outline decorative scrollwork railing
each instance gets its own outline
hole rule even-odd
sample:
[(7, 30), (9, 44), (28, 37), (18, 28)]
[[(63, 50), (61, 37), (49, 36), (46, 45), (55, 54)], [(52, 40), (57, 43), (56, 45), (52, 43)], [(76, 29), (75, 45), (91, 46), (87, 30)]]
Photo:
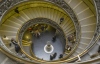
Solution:
[[(80, 39), (80, 25), (79, 24), (76, 16), (72, 9), (69, 7), (71, 6), (69, 6), (62, 0), (45, 0), (43, 1), (49, 2), (55, 4), (60, 7), (64, 10), (67, 12), (65, 13), (68, 13), (71, 18), (72, 19), (76, 29), (76, 43), (78, 43)], [(0, 8), (2, 9), (1, 12), (1, 17), (2, 17), (4, 12), (17, 3), (22, 2), (20, 0), (14, 1), (16, 0), (12, 0), (10, 1), (8, 2), (7, 0), (6, 4), (7, 2), (12, 4), (8, 4), (8, 6), (6, 6), (5, 2), (1, 7), (5, 8), (4, 9)], [(27, 0), (22, 0), (25, 1)]]
[[(91, 46), (87, 47), (88, 52), (87, 50), (88, 53), (89, 49), (91, 49), (91, 47), (95, 45), (98, 41), (100, 38), (100, 0), (93, 0), (95, 5), (96, 13), (97, 14), (96, 17), (97, 17), (96, 30), (93, 38), (90, 44), (89, 45)], [(99, 61), (100, 59), (100, 57), (99, 57), (85, 61), (81, 62), (77, 62), (81, 64), (82, 62), (82, 64), (85, 63), (83, 64), (87, 63), (85, 64), (90, 63), (94, 63)]]
[[(73, 21), (75, 25), (77, 31), (76, 32), (77, 36), (76, 37), (76, 42), (79, 42), (80, 36), (80, 25), (79, 24), (76, 16), (72, 9), (69, 7), (71, 6), (69, 6), (62, 0), (43, 0), (45, 1), (53, 3), (64, 9), (69, 15)], [(1, 17), (2, 16), (4, 12), (13, 6), (17, 3), (23, 2), (24, 1), (28, 1), (26, 0), (6, 0), (2, 5), (1, 3), (0, 10), (1, 8), (0, 13)]]
[(87, 50), (91, 48), (95, 43), (95, 42), (98, 38), (100, 35), (100, 1), (98, 0), (94, 0), (95, 7), (96, 11), (97, 17), (96, 29), (93, 37), (88, 47), (87, 46)]
[(52, 3), (56, 5), (62, 9), (69, 15), (73, 22), (76, 30), (76, 45), (73, 50), (74, 51), (71, 51), (68, 57), (73, 53), (78, 46), (78, 44), (80, 41), (81, 33), (80, 35), (81, 31), (81, 28), (77, 18), (74, 12), (68, 4), (63, 0), (44, 0), (51, 3)]
[(94, 0), (96, 10), (97, 14), (97, 34), (95, 35), (100, 35), (100, 0)]
[[(21, 2), (26, 0), (21, 0), (23, 1), (19, 0), (2, 0), (2, 3), (0, 5), (0, 23), (3, 23), (1, 21), (2, 17), (7, 10), (8, 10), (16, 4)], [(3, 49), (4, 47), (4, 50), (8, 51), (10, 53), (15, 54), (9, 50), (5, 45), (1, 39), (0, 44), (2, 47)]]
[(1, 17), (4, 15), (5, 12), (18, 3), (20, 3), (24, 1), (28, 1), (26, 0), (4, 0), (4, 2), (0, 4), (0, 19), (1, 21)]
[[(55, 22), (49, 19), (45, 18), (36, 18), (34, 19), (27, 21), (29, 22), (24, 23), (24, 24), (21, 28), (18, 35), (18, 39), (21, 45), (22, 45), (22, 37), (25, 31), (31, 26), (35, 25), (36, 24), (40, 24), (45, 23), (43, 24), (48, 24), (54, 27), (61, 35), (62, 36), (61, 39), (63, 39), (63, 43), (67, 43), (66, 42), (66, 38), (64, 33), (60, 26)], [(66, 44), (64, 44), (64, 45), (65, 45)]]
[(80, 40), (80, 28), (81, 30), (80, 25), (76, 16), (74, 12), (68, 4), (63, 0), (47, 0), (45, 1), (50, 2), (60, 7), (65, 11), (66, 11), (67, 15), (68, 13), (73, 22), (75, 26), (76, 32), (76, 42), (77, 44)]
[[(72, 19), (76, 27), (76, 30), (79, 31), (79, 32), (76, 32), (77, 36), (76, 34), (77, 38), (76, 37), (77, 41), (78, 42), (79, 42), (80, 36), (81, 35), (77, 33), (81, 33), (80, 32), (80, 26), (76, 17), (72, 9), (69, 7), (68, 6), (63, 0), (45, 0), (45, 1), (53, 3), (57, 5), (66, 11)], [(90, 44), (91, 45), (92, 43), (92, 46), (95, 42), (95, 41), (100, 34), (100, 1), (99, 0), (95, 0), (95, 1), (97, 8), (97, 17), (98, 15), (97, 19), (98, 23), (97, 21), (97, 28), (94, 36)], [(86, 48), (88, 49), (86, 50), (88, 50), (92, 47), (90, 46)], [(5, 9), (8, 9), (6, 6)], [(4, 12), (4, 11), (3, 10), (3, 12)], [(2, 14), (1, 13), (1, 15), (2, 15)]]

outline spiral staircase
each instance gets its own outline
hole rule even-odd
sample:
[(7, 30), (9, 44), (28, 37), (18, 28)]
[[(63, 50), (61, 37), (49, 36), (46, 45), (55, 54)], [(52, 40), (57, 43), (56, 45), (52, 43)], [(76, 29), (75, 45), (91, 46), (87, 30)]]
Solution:
[[(100, 1), (98, 0), (16, 0), (18, 1), (10, 0), (1, 0), (0, 9), (0, 58), (0, 63), (3, 64), (35, 64), (33, 63), (40, 64), (99, 64), (100, 62), (100, 55), (95, 56), (97, 57), (92, 58), (91, 56), (95, 54), (97, 54), (98, 49), (100, 45), (100, 18), (99, 20), (100, 14)], [(60, 26), (65, 34), (67, 40), (67, 36), (75, 32), (76, 32), (76, 40), (75, 45), (73, 48), (73, 49), (68, 55), (62, 59), (55, 61), (48, 62), (43, 60), (40, 60), (36, 58), (31, 56), (29, 49), (29, 44), (24, 45), (22, 43), (25, 41), (21, 42), (18, 40), (20, 39), (19, 37), (20, 29), (21, 31), (23, 25), (28, 21), (36, 18), (45, 18), (49, 19), (53, 21)], [(27, 57), (28, 58), (24, 58), (20, 55), (17, 55), (15, 51), (14, 50), (14, 46), (11, 46), (10, 48), (9, 44), (12, 37), (18, 41), (19, 41), (19, 45), (23, 45), (22, 49), (22, 53), (26, 55)], [(14, 11), (14, 9), (18, 6), (19, 14)], [(60, 24), (60, 18), (64, 17), (64, 21)], [(4, 34), (5, 35), (7, 36), (7, 40), (3, 39)], [(76, 61), (79, 60), (79, 56), (81, 59), (81, 61), (80, 62)]]

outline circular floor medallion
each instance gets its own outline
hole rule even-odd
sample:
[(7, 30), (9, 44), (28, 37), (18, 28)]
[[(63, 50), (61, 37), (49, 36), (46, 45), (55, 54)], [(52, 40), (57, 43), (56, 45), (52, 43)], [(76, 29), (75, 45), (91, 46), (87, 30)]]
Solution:
[(44, 51), (47, 53), (52, 53), (54, 49), (53, 45), (49, 44), (46, 44), (44, 47)]

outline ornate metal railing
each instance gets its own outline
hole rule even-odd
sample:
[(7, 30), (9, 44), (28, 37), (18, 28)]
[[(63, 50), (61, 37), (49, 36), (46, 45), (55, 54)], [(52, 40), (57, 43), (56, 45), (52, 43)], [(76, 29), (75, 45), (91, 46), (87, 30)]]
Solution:
[(79, 44), (81, 33), (80, 35), (81, 31), (81, 28), (77, 18), (74, 12), (68, 4), (63, 0), (44, 0), (46, 1), (54, 4), (61, 8), (69, 15), (73, 22), (76, 30), (76, 45), (73, 50), (73, 52), (72, 50), (68, 56), (69, 57), (75, 50), (78, 46), (78, 42)]
[[(60, 7), (66, 11), (66, 14), (67, 12), (73, 21), (75, 25), (76, 29), (76, 40), (77, 38), (76, 42), (79, 42), (80, 40), (80, 32), (81, 34), (80, 30), (80, 26), (76, 17), (76, 16), (71, 8), (62, 0), (44, 0), (44, 1), (50, 2), (54, 4), (55, 4)], [(97, 13), (98, 11), (97, 15), (98, 13), (97, 17), (98, 15), (97, 19), (98, 23), (97, 21), (97, 29), (93, 39), (93, 42), (92, 40), (90, 44), (93, 44), (87, 48), (86, 51), (90, 49), (94, 44), (97, 39), (98, 36), (100, 36), (100, 1), (99, 0), (95, 0), (95, 1), (97, 8)], [(21, 1), (19, 0), (14, 1), (16, 0), (12, 0), (9, 2), (10, 1), (5, 2), (4, 4), (0, 6), (0, 16), (2, 17), (4, 12), (17, 3)], [(25, 0), (20, 0), (22, 1), (27, 1)], [(7, 7), (6, 4), (8, 2), (7, 6), (8, 5)], [(80, 54), (80, 56), (82, 55), (84, 54)], [(10, 3), (12, 4), (9, 4)], [(83, 53), (84, 53), (84, 52), (83, 51)], [(85, 51), (85, 53), (86, 53), (86, 52)]]
[(97, 31), (96, 29), (97, 33), (94, 35), (97, 36), (97, 35), (100, 36), (100, 0), (94, 0), (96, 10), (97, 14)]
[(96, 40), (99, 35), (100, 37), (100, 1), (98, 0), (93, 0), (95, 5), (96, 13), (97, 15), (96, 16), (97, 18), (96, 29), (94, 36), (90, 44), (91, 46), (87, 47), (88, 48), (89, 48), (93, 45), (91, 44), (95, 44), (94, 43)]
[[(76, 32), (77, 35), (76, 38), (77, 36), (76, 41), (78, 42), (80, 38), (80, 25), (79, 24), (76, 16), (72, 9), (62, 0), (43, 0), (49, 2), (50, 2), (57, 5), (65, 10), (69, 15), (73, 21), (75, 25), (77, 31)], [(1, 8), (0, 13), (1, 18), (2, 17), (4, 12), (15, 5), (15, 4), (21, 2), (26, 1), (28, 0), (15, 0), (17, 1), (13, 0), (9, 0), (5, 1), (2, 5), (1, 3), (0, 10)]]
[[(80, 26), (76, 17), (72, 9), (64, 1), (59, 1), (59, 0), (56, 1), (54, 0), (52, 1), (52, 0), (43, 0), (47, 2), (49, 2), (57, 5), (58, 7), (60, 7), (60, 8), (64, 8), (65, 11), (66, 11), (66, 13), (68, 13), (72, 20), (73, 20), (73, 23), (74, 23), (76, 30), (76, 44), (77, 44), (74, 48), (73, 51), (71, 51), (71, 53), (68, 56), (70, 56), (75, 50), (77, 48), (77, 46), (80, 40), (80, 34), (81, 32), (80, 32)], [(61, 5), (61, 3), (59, 3), (59, 2), (63, 2), (63, 5)], [(20, 35), (20, 37), (23, 37)], [(57, 2), (58, 1), (58, 2)], [(65, 5), (64, 4), (65, 4)], [(65, 59), (66, 59), (66, 58)]]
[(47, 24), (53, 26), (58, 32), (59, 30), (59, 32), (61, 35), (62, 36), (61, 39), (63, 39), (63, 43), (66, 43), (66, 38), (64, 33), (60, 26), (55, 22), (49, 19), (45, 18), (36, 18), (34, 19), (27, 21), (29, 22), (24, 23), (24, 24), (21, 28), (18, 35), (18, 39), (21, 45), (22, 45), (22, 37), (26, 30), (30, 27), (36, 24), (44, 24), (42, 23)]
[(72, 19), (75, 26), (76, 32), (76, 42), (78, 43), (80, 40), (80, 29), (81, 31), (80, 25), (76, 16), (74, 12), (68, 4), (63, 0), (47, 0), (45, 1), (50, 2), (60, 7), (65, 11), (66, 11), (67, 15), (68, 13), (71, 19)]
[[(88, 53), (88, 51), (97, 43), (98, 43), (98, 41), (100, 38), (100, 0), (93, 0), (95, 5), (96, 13), (97, 14), (96, 17), (97, 17), (96, 30), (94, 36), (89, 45), (86, 49)], [(100, 57), (99, 57), (85, 61), (81, 62), (76, 62), (81, 64), (86, 63), (94, 63), (99, 61), (100, 59)], [(87, 52), (84, 53), (85, 55), (86, 53)]]
[[(67, 12), (73, 21), (75, 25), (76, 31), (76, 43), (79, 43), (80, 37), (80, 26), (78, 22), (77, 18), (74, 13), (72, 9), (62, 0), (43, 0), (54, 4), (55, 4), (60, 7), (64, 9), (66, 12), (66, 14)], [(10, 1), (8, 1), (4, 3), (1, 7), (2, 11), (1, 9), (1, 17), (2, 17), (4, 12), (14, 5), (19, 2), (22, 2), (19, 0), (16, 1), (12, 0)], [(8, 3), (8, 6), (6, 6), (6, 3)], [(2, 9), (3, 6), (4, 9)], [(22, 0), (24, 1), (26, 0)], [(10, 3), (12, 4), (9, 4)]]
[[(75, 26), (77, 26), (77, 28), (76, 29), (78, 29), (77, 31), (76, 34), (80, 36), (79, 34), (80, 32), (79, 32), (80, 31), (80, 27), (78, 26), (79, 25), (76, 17), (75, 17), (75, 14), (72, 14), (75, 13), (71, 10), (71, 8), (67, 6), (62, 6), (66, 8), (69, 8), (67, 9), (67, 13), (70, 15), (70, 17), (72, 17), (75, 22), (74, 24), (75, 24)], [(77, 38), (76, 38), (76, 43), (78, 43), (79, 37), (78, 36), (76, 36)], [(55, 1), (55, 2), (53, 2), (50, 0), (50, 2), (54, 3), (55, 4), (58, 3), (58, 2)], [(49, 1), (49, 0), (48, 0)], [(63, 1), (64, 2), (64, 1)], [(61, 4), (61, 3), (60, 3)], [(65, 3), (66, 4), (66, 3)], [(58, 4), (57, 4), (58, 5)], [(60, 6), (60, 5), (59, 5)], [(62, 7), (61, 8), (62, 8)], [(70, 10), (69, 10), (70, 9)], [(70, 14), (69, 14), (70, 13)], [(79, 28), (79, 29), (78, 28)], [(78, 32), (78, 33), (77, 33)]]
[(1, 20), (1, 19), (5, 12), (15, 5), (24, 1), (28, 1), (26, 0), (6, 0), (1, 4), (0, 5), (0, 22)]
[[(22, 45), (22, 41), (23, 35), (28, 28), (36, 24), (46, 24), (50, 25), (56, 29), (60, 34), (61, 35), (60, 39), (61, 39), (64, 46), (63, 48), (65, 49), (66, 42), (66, 38), (64, 33), (61, 27), (55, 22), (49, 19), (45, 18), (37, 18), (33, 19), (28, 21), (29, 22), (24, 23), (24, 24), (20, 29), (19, 33), (18, 34), (18, 39), (20, 43), (21, 47), (23, 47)], [(23, 49), (24, 48), (22, 48), (22, 49)], [(25, 52), (25, 54), (26, 54), (26, 53)]]

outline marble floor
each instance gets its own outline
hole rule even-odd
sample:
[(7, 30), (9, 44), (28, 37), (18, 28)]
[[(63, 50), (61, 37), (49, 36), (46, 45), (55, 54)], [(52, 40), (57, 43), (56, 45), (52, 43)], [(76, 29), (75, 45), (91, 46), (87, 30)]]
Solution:
[[(63, 53), (63, 49), (64, 45), (62, 45), (62, 42), (60, 38), (61, 36), (62, 35), (58, 34), (55, 42), (52, 42), (52, 37), (53, 37), (55, 32), (53, 31), (44, 31), (46, 32), (42, 32), (39, 38), (36, 38), (34, 35), (32, 40), (33, 44), (32, 46), (33, 52), (36, 56), (37, 57), (41, 59), (49, 61), (50, 59), (50, 55), (56, 52), (57, 54), (56, 58), (53, 60), (58, 60), (59, 59), (59, 55)], [(50, 41), (52, 46), (54, 47), (54, 49), (52, 53), (46, 53), (44, 50), (44, 46), (46, 45), (47, 41)]]

